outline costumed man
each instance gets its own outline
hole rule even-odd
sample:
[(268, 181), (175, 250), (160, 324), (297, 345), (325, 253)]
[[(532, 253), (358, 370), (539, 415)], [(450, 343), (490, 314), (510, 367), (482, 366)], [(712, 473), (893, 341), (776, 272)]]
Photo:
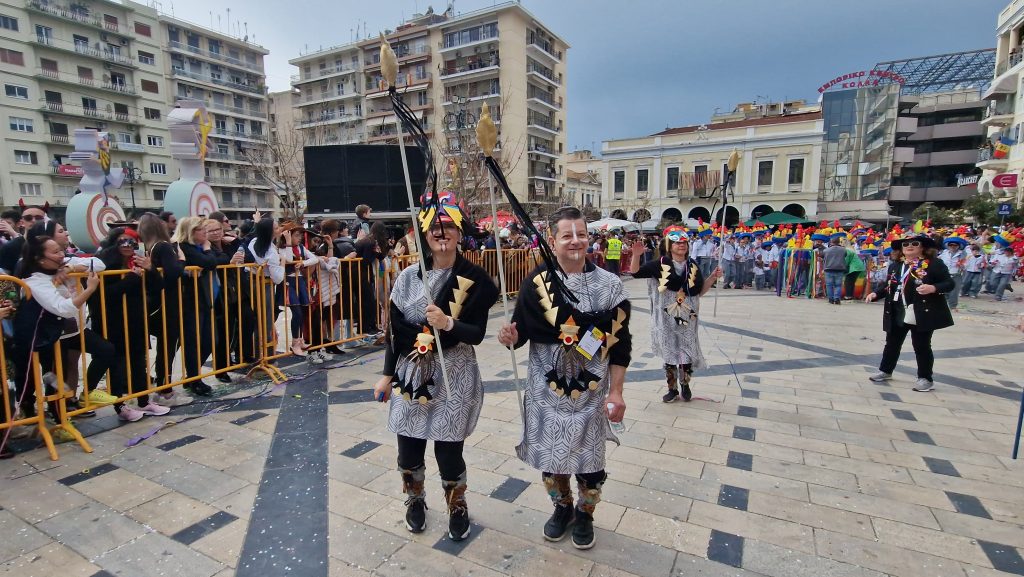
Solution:
[[(490, 309), (497, 301), (499, 293), (487, 272), (463, 258), (457, 250), (468, 221), (450, 193), (441, 193), (439, 202), (426, 201), (420, 215), (421, 244), (426, 254), (428, 284), (433, 294), (428, 297), (419, 266), (406, 267), (398, 276), (390, 294), (390, 311), (383, 376), (374, 387), (375, 398), (383, 403), (390, 396), (388, 429), (397, 434), (398, 463), (406, 499), (406, 526), (410, 532), (419, 533), (425, 529), (424, 457), (427, 441), (432, 439), (449, 513), (449, 537), (456, 542), (466, 538), (471, 531), (465, 494), (467, 487), (466, 465), (463, 456), (464, 441), (475, 429), (483, 402), (482, 381), (474, 349), (483, 339)], [(442, 367), (437, 352), (438, 344), (443, 350), (446, 366)], [(440, 336), (439, 344), (430, 329), (436, 329)]]
[[(542, 265), (529, 274), (523, 282), (511, 324), (501, 327), (498, 340), (504, 345), (519, 347), (530, 341), (528, 380), (524, 392), (524, 424), (522, 442), (515, 448), (520, 459), (543, 473), (543, 481), (556, 509), (544, 528), (544, 539), (559, 542), (572, 525), (572, 545), (581, 550), (594, 546), (593, 514), (605, 481), (605, 440), (619, 443), (608, 422), (620, 423), (626, 410), (622, 394), (626, 368), (631, 360), (631, 336), (629, 331), (630, 301), (618, 275), (601, 269), (586, 261), (587, 231), (583, 214), (574, 207), (562, 207), (550, 216), (549, 242), (553, 244), (554, 266)], [(579, 500), (574, 508), (570, 485), (571, 475), (576, 475)]]
[(669, 403), (676, 401), (680, 395), (680, 380), (684, 402), (692, 399), (690, 383), (694, 369), (703, 368), (706, 364), (698, 339), (698, 326), (699, 300), (715, 283), (722, 275), (721, 269), (716, 267), (709, 277), (705, 278), (697, 262), (689, 255), (689, 236), (681, 226), (671, 226), (664, 230), (661, 259), (647, 263), (634, 274), (634, 278), (647, 278), (652, 315), (651, 338), (654, 353), (663, 358), (668, 388), (662, 402)]

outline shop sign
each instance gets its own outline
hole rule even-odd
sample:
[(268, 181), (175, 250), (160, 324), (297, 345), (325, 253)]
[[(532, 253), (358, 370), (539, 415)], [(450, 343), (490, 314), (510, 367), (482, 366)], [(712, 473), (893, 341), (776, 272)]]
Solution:
[(84, 174), (83, 168), (81, 166), (61, 164), (57, 166), (57, 175), (65, 177), (82, 177)]
[(972, 186), (976, 186), (981, 175), (960, 175), (957, 179), (957, 187)]
[(992, 177), (992, 184), (994, 187), (1003, 189), (1010, 188), (1016, 188), (1018, 185), (1018, 173), (1002, 173)]
[(905, 84), (905, 78), (898, 74), (891, 71), (871, 69), (871, 70), (859, 71), (845, 74), (829, 81), (817, 89), (820, 94), (833, 89), (840, 90), (879, 86), (884, 83), (888, 84), (892, 83)]

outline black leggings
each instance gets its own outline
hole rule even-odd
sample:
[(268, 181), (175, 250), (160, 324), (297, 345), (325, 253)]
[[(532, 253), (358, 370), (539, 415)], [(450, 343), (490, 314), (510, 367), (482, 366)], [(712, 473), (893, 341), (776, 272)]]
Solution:
[[(466, 465), (463, 455), (464, 441), (453, 442), (443, 441), (434, 441), (435, 454), (441, 479), (445, 481), (459, 481), (461, 476), (466, 472)], [(416, 470), (425, 466), (424, 456), (428, 440), (398, 435), (398, 465), (401, 470)]]
[[(78, 335), (60, 340), (62, 363), (70, 350), (78, 350), (91, 356), (86, 376), (86, 381), (89, 391), (95, 390), (99, 382), (107, 371), (113, 368), (109, 385), (110, 393), (116, 396), (127, 394), (127, 384), (123, 370), (124, 362), (119, 362), (120, 358), (112, 344), (90, 329), (82, 329), (82, 338)], [(24, 405), (32, 406), (35, 401), (34, 389), (31, 384), (31, 350), (19, 347), (16, 356), (16, 394), (24, 400)], [(55, 347), (50, 346), (39, 349), (40, 373), (55, 372)], [(78, 383), (67, 383), (66, 387), (70, 390), (76, 387)], [(84, 348), (81, 343), (84, 336)]]
[(932, 380), (934, 360), (934, 356), (931, 346), (931, 339), (934, 331), (922, 331), (905, 324), (898, 324), (894, 322), (886, 336), (886, 341), (881, 362), (879, 367), (880, 371), (891, 374), (896, 367), (900, 352), (908, 332), (910, 334), (918, 366), (917, 377)]

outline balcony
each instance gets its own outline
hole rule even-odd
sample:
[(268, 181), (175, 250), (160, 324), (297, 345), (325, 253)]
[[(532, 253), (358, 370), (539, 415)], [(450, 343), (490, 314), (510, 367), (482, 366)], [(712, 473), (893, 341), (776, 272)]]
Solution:
[(237, 58), (226, 55), (220, 52), (213, 52), (194, 46), (176, 41), (169, 41), (167, 47), (169, 51), (199, 56), (240, 67), (256, 72), (262, 75), (264, 69), (257, 63), (250, 63)]
[(560, 86), (561, 82), (552, 70), (537, 65), (530, 62), (527, 66), (527, 70), (528, 76), (541, 79), (543, 81), (549, 83), (554, 86)]
[(123, 152), (138, 153), (145, 153), (145, 147), (141, 144), (116, 141), (111, 143), (111, 149)]
[(58, 134), (52, 133), (48, 135), (51, 143), (70, 146), (75, 146), (70, 140), (69, 134)]
[[(399, 75), (396, 81), (396, 89), (406, 88), (404, 92), (423, 89), (426, 89), (430, 84), (432, 77), (431, 73), (427, 72), (422, 74), (418, 74), (408, 73), (404, 75)], [(367, 98), (379, 98), (387, 95), (387, 91), (384, 87), (383, 78), (375, 77), (367, 83)]]
[[(400, 47), (394, 49), (399, 65), (423, 58), (430, 58), (430, 52), (429, 47), (425, 46), (419, 46), (414, 49)], [(372, 56), (364, 62), (367, 71), (374, 70), (380, 68), (379, 49), (375, 46), (373, 49)]]
[(981, 123), (982, 126), (1004, 127), (1012, 124), (1014, 116), (1014, 94), (1002, 101), (993, 101), (986, 110), (985, 115)]
[(221, 103), (211, 102), (205, 102), (205, 106), (209, 111), (218, 112), (222, 112), (233, 115), (240, 116), (245, 116), (262, 120), (266, 120), (267, 117), (262, 109), (255, 109), (242, 107), (238, 107)]
[(314, 119), (308, 119), (299, 121), (298, 128), (310, 128), (316, 126), (322, 126), (326, 125), (360, 121), (364, 119), (364, 116), (360, 114), (332, 114), (326, 114)]
[(133, 69), (137, 69), (138, 67), (134, 59), (115, 52), (111, 51), (89, 46), (88, 44), (79, 42), (70, 42), (43, 35), (36, 35), (34, 43), (60, 51), (70, 53), (86, 56)]
[(222, 162), (249, 162), (249, 159), (244, 156), (245, 155), (238, 154), (215, 152), (208, 152), (206, 156), (206, 160)]
[(78, 117), (130, 124), (137, 124), (139, 121), (136, 114), (128, 112), (124, 112), (102, 109), (94, 107), (86, 107), (79, 104), (65, 103), (61, 102), (41, 100), (41, 111), (48, 112), (68, 116)]
[(561, 130), (561, 125), (555, 125), (551, 120), (535, 116), (528, 118), (528, 122), (527, 129), (536, 129), (543, 132), (551, 134), (558, 134)]
[(260, 84), (245, 84), (229, 81), (219, 77), (214, 77), (210, 75), (187, 71), (181, 68), (176, 68), (172, 67), (172, 76), (183, 77), (219, 87), (224, 87), (229, 89), (262, 95), (266, 93), (266, 89), (264, 85)]
[(249, 133), (242, 131), (231, 130), (224, 128), (215, 128), (210, 134), (215, 137), (250, 140), (255, 141), (261, 141), (265, 136), (261, 133)]
[(997, 63), (995, 77), (989, 86), (982, 95), (982, 99), (990, 99), (996, 95), (1013, 93), (1017, 91), (1017, 75), (1018, 67), (1024, 59), (1024, 52), (1019, 51), (1011, 54), (1006, 60)]
[(555, 62), (561, 62), (561, 52), (555, 50), (552, 42), (542, 39), (534, 33), (527, 33), (527, 49), (534, 53), (545, 57)]
[(353, 98), (360, 98), (363, 96), (363, 92), (356, 89), (355, 91), (338, 94), (325, 93), (313, 94), (308, 95), (296, 100), (296, 103), (300, 105), (315, 104), (337, 101)]
[(297, 85), (309, 82), (317, 81), (339, 75), (349, 74), (360, 70), (358, 66), (350, 64), (351, 65), (331, 66), (313, 71), (308, 74), (297, 74), (290, 77), (291, 85)]
[(555, 159), (560, 157), (552, 151), (554, 149), (547, 146), (541, 145), (533, 145), (528, 148), (528, 153), (537, 156), (545, 157)]
[(529, 104), (534, 104), (545, 110), (560, 110), (562, 106), (562, 99), (555, 100), (554, 96), (547, 92), (536, 90), (529, 90), (527, 102)]
[(31, 0), (25, 4), (28, 10), (46, 14), (57, 18), (102, 30), (107, 31), (119, 32), (117, 23), (107, 23), (100, 18), (92, 15), (85, 11), (73, 9), (69, 6), (35, 0)]
[(37, 68), (35, 75), (38, 78), (64, 83), (77, 86), (87, 86), (106, 91), (134, 97), (138, 96), (134, 87), (127, 84), (116, 82), (110, 82), (109, 80), (99, 81), (94, 79), (47, 69)]
[(992, 149), (984, 148), (977, 151), (977, 160), (976, 165), (978, 168), (996, 170), (1006, 168), (1009, 162), (1009, 154), (1002, 158), (994, 158), (995, 151)]
[(205, 177), (205, 181), (210, 184), (214, 184), (224, 186), (238, 186), (249, 187), (268, 188), (269, 184), (264, 178), (252, 175), (248, 175), (243, 173), (221, 173), (216, 175), (210, 175)]
[(493, 56), (467, 58), (461, 63), (457, 60), (446, 61), (440, 76), (441, 81), (446, 81), (454, 79), (475, 78), (499, 72), (500, 58), (497, 54)]
[(491, 27), (485, 25), (477, 28), (475, 35), (473, 34), (466, 35), (466, 41), (462, 41), (462, 35), (458, 41), (453, 41), (449, 42), (447, 34), (445, 40), (438, 43), (439, 52), (444, 53), (498, 41), (499, 37), (499, 33), (495, 22)]

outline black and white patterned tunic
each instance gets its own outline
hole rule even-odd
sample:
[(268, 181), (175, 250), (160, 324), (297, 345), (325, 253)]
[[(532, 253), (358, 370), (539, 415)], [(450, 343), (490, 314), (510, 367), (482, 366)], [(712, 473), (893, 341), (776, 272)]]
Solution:
[[(407, 400), (400, 395), (392, 395), (389, 408), (388, 429), (399, 435), (437, 441), (463, 441), (474, 432), (483, 402), (482, 381), (473, 346), (465, 342), (443, 348), (448, 379), (446, 384), (441, 372), (440, 362), (436, 357), (433, 366), (433, 385), (430, 392), (432, 399), (423, 404), (414, 399)], [(410, 265), (400, 273), (392, 290), (391, 299), (411, 323), (426, 324), (425, 310), (428, 303), (418, 267)], [(428, 271), (429, 282), (436, 301), (451, 273), (451, 269), (436, 269)], [(411, 379), (413, 364), (403, 355), (398, 359), (395, 375), (404, 379)]]
[[(609, 391), (609, 359), (600, 353), (585, 362), (585, 370), (598, 377), (596, 390), (583, 390), (576, 398), (552, 388), (547, 375), (557, 363), (561, 354), (562, 344), (531, 340), (529, 350), (529, 372), (524, 394), (525, 421), (522, 439), (516, 450), (520, 459), (536, 469), (552, 474), (577, 474), (597, 472), (605, 469), (605, 440), (619, 442), (611, 431), (605, 410), (606, 398)], [(586, 272), (564, 276), (565, 284), (580, 300), (572, 308), (583, 312), (612, 311), (625, 300), (628, 308), (628, 297), (619, 276), (589, 265)], [(579, 332), (582, 336), (589, 328), (581, 323)], [(524, 327), (519, 324), (520, 339), (531, 337), (522, 333)], [(531, 290), (529, 276), (522, 290)], [(619, 336), (628, 335), (628, 327), (619, 331)]]
[[(666, 308), (676, 304), (677, 298), (683, 298), (687, 306), (695, 313), (699, 313), (700, 303), (699, 290), (703, 282), (698, 268), (694, 280), (698, 293), (688, 295), (686, 291), (659, 290), (659, 278), (648, 278), (648, 293), (651, 304), (651, 339), (653, 352), (662, 358), (666, 364), (674, 365), (691, 364), (693, 369), (700, 369), (707, 365), (701, 350), (698, 337), (699, 319), (692, 315), (685, 324), (677, 323), (676, 319), (666, 312)], [(674, 273), (685, 277), (690, 273), (685, 266), (673, 262)], [(689, 279), (683, 281), (688, 283)]]

